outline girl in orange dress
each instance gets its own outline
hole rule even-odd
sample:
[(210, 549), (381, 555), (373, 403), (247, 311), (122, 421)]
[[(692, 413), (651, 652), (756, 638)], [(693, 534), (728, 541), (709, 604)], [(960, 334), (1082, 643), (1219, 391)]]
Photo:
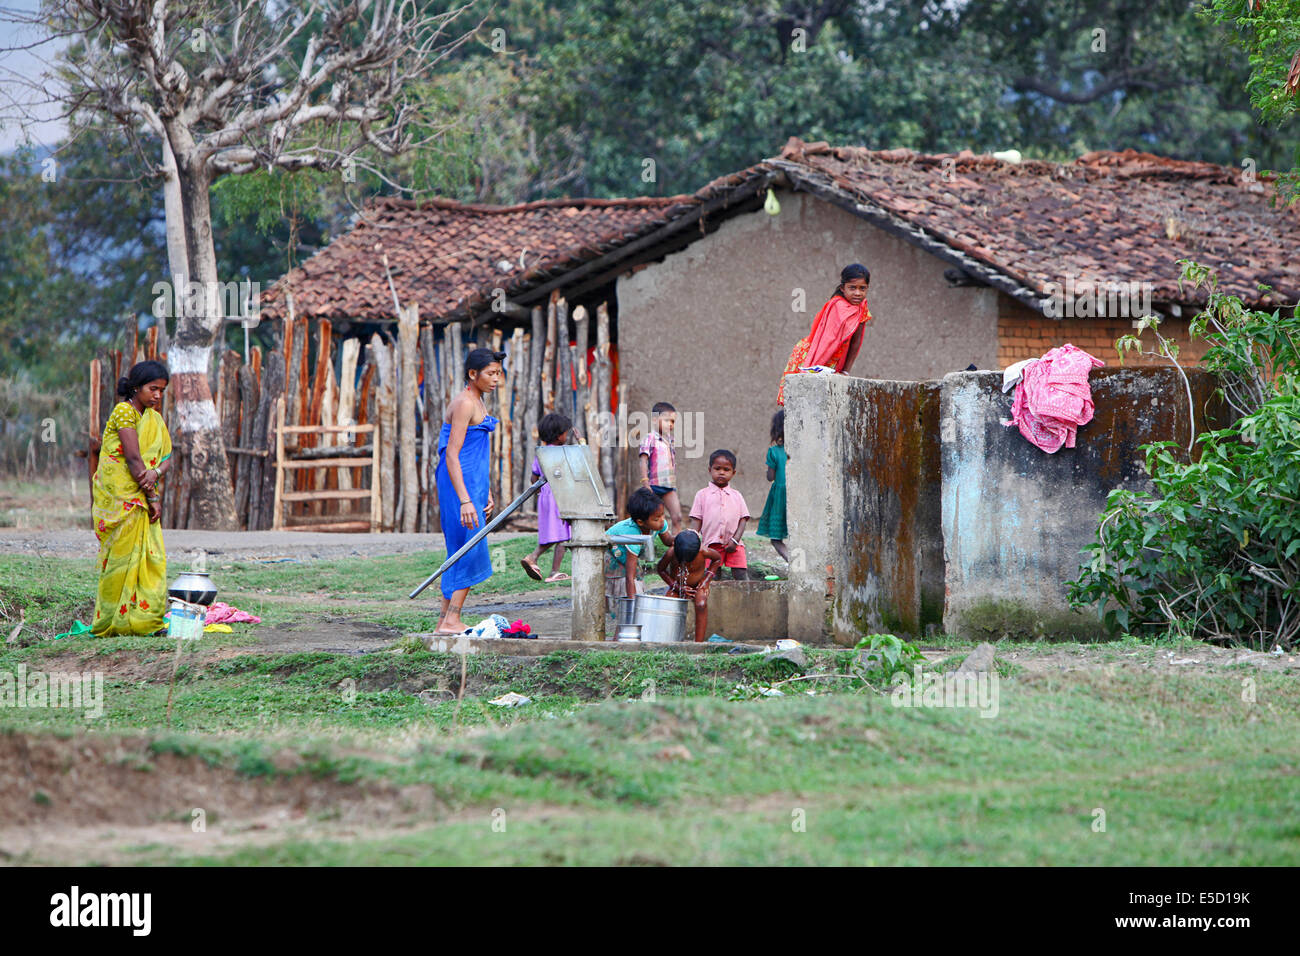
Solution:
[(825, 366), (845, 375), (850, 371), (860, 350), (864, 325), (872, 319), (866, 301), (870, 277), (868, 269), (860, 264), (850, 264), (841, 271), (840, 284), (816, 317), (809, 335), (796, 344), (782, 376), (777, 404), (783, 407), (786, 376), (799, 373), (800, 367)]

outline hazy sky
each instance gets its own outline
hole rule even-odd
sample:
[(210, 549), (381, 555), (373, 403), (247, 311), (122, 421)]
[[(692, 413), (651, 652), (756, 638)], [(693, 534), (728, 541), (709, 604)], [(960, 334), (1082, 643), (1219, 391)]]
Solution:
[[(16, 11), (27, 13), (34, 12), (39, 6), (39, 0), (3, 0), (0, 4), (0, 152), (7, 152), (28, 138), (35, 144), (49, 145), (64, 136), (65, 123), (55, 118), (58, 112), (56, 105), (38, 102), (43, 98), (39, 90), (28, 89), (20, 80), (37, 80), (46, 69), (46, 64), (57, 52), (59, 45), (50, 41), (32, 50), (12, 50), (8, 48), (32, 43), (40, 39), (39, 31), (9, 22), (3, 22), (6, 14)], [(23, 128), (15, 119), (20, 112), (32, 112), (40, 121)]]

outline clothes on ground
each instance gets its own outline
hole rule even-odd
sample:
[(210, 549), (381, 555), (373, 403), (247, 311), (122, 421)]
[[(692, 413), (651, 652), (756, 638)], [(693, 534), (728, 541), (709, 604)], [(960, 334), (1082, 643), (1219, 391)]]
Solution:
[(92, 628), (78, 619), (73, 622), (69, 631), (54, 635), (55, 640), (61, 639), (67, 637), (73, 637), (91, 633)]
[(777, 406), (784, 406), (784, 387), (787, 376), (800, 373), (801, 366), (826, 366), (837, 371), (842, 370), (851, 339), (858, 328), (872, 319), (865, 298), (860, 306), (855, 306), (837, 292), (821, 309), (815, 319), (809, 335), (796, 344), (783, 373), (778, 393)]
[[(464, 528), (460, 523), (461, 503), (448, 471), (446, 452), (451, 430), (450, 423), (443, 423), (439, 437), (437, 451), (439, 459), (435, 477), (439, 501), (439, 517), (448, 556), (452, 555), (483, 527), (486, 520), (484, 513), (489, 494), (489, 463), (492, 432), (500, 422), (489, 414), (480, 423), (469, 425), (458, 457), (466, 490), (478, 516), (478, 527)], [(450, 599), (455, 590), (471, 587), (489, 579), (493, 573), (488, 543), (485, 537), (442, 575), (440, 580), (443, 597)]]
[(205, 616), (205, 625), (239, 623), (262, 623), (262, 618), (244, 611), (222, 602), (216, 602), (207, 608)]
[(787, 529), (786, 470), (788, 455), (784, 445), (773, 445), (768, 448), (766, 459), (766, 467), (773, 470), (774, 477), (768, 492), (767, 498), (757, 526), (757, 531), (760, 536), (774, 540), (784, 540), (788, 535)]
[(131, 428), (137, 433), (140, 456), (146, 468), (157, 468), (170, 457), (172, 449), (169, 434), (161, 416), (151, 408), (141, 413), (126, 401), (117, 403), (104, 429), (97, 469), (93, 481), (92, 521), (99, 544), (98, 562), (100, 569), (92, 631), (97, 637), (118, 634), (149, 634), (161, 628), (167, 607), (166, 558), (160, 523), (150, 523), (146, 496), (130, 473), (118, 431)]
[(676, 487), (675, 468), (675, 452), (671, 444), (656, 431), (652, 429), (642, 441), (639, 448), (639, 455), (648, 455), (648, 476), (650, 484), (672, 489)]
[(1077, 427), (1092, 420), (1095, 410), (1088, 376), (1094, 367), (1103, 367), (1105, 363), (1071, 344), (1067, 344), (1050, 351), (1023, 369), (1021, 382), (1016, 387), (1010, 419), (1002, 421), (1005, 426), (1016, 425), (1026, 439), (1047, 453), (1054, 453), (1062, 447), (1075, 448)]
[[(551, 487), (548, 481), (541, 489), (538, 495), (538, 545), (554, 544), (571, 540), (571, 529), (569, 523), (562, 519)], [(542, 477), (542, 471), (539, 460), (535, 458), (532, 467), (532, 474), (536, 477)]]
[(504, 632), (512, 626), (503, 615), (493, 614), (467, 630), (466, 636), (477, 638), (497, 639), (501, 637)]
[(520, 620), (516, 620), (506, 628), (501, 630), (501, 637), (524, 638), (533, 638), (536, 636), (531, 633), (531, 626)]
[[(743, 495), (730, 485), (723, 487), (711, 483), (695, 495), (688, 517), (701, 520), (700, 536), (704, 546), (709, 547), (720, 542), (724, 545), (729, 544), (739, 529), (741, 521), (751, 517)], [(739, 554), (744, 561), (742, 545), (732, 555)], [(727, 563), (727, 567), (745, 567), (748, 565)]]

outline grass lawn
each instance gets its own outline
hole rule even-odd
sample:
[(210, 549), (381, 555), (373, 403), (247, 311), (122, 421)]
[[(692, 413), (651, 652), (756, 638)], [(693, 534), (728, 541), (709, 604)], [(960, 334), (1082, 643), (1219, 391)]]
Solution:
[[(1294, 865), (1300, 861), (1300, 690), (1296, 670), (1225, 666), (1157, 667), (1166, 649), (1126, 642), (1068, 648), (1085, 666), (1065, 670), (999, 663), (997, 716), (969, 708), (899, 707), (884, 690), (837, 678), (783, 684), (784, 697), (756, 697), (753, 690), (798, 674), (793, 665), (747, 655), (601, 651), (530, 658), (460, 657), (404, 648), (364, 655), (251, 653), (249, 632), (209, 637), (183, 653), (167, 721), (174, 646), (159, 638), (39, 640), (0, 647), (0, 671), (101, 671), (106, 713), (93, 721), (71, 709), (0, 707), (0, 835), (82, 826), (85, 780), (108, 772), (123, 806), (146, 805), (153, 824), (83, 835), (74, 860), (37, 847), (13, 853), (10, 862), (316, 864), (658, 864), (1029, 864)], [(355, 600), (363, 617), (372, 603), (401, 599), (430, 559), (417, 556), (214, 569), (223, 591), (252, 596), (264, 590)], [(12, 625), (17, 606), (41, 633), (84, 608), (89, 563), (0, 557), (0, 595)], [(274, 788), (297, 788), (306, 815), (255, 828), (237, 801)], [(19, 756), (37, 745), (55, 749), (63, 772), (24, 771)], [(809, 672), (840, 673), (852, 654), (819, 649), (810, 653)], [(189, 807), (210, 808), (210, 837), (190, 832)], [(533, 702), (510, 710), (487, 703), (507, 690), (527, 695)], [(414, 800), (417, 809), (401, 809), (392, 793)]]

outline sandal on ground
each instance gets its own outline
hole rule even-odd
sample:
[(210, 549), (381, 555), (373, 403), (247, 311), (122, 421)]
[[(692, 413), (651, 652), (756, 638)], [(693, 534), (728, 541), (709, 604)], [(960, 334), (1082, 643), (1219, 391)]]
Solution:
[(462, 630), (456, 631), (450, 631), (436, 630), (432, 633), (434, 637), (441, 636), (461, 636), (467, 634), (472, 628), (467, 627)]
[(564, 572), (558, 572), (553, 574), (545, 579), (545, 583), (556, 583), (566, 581), (570, 579), (570, 576)]
[(528, 576), (534, 580), (539, 581), (543, 581), (543, 576), (540, 569), (536, 565), (529, 562), (527, 558), (521, 558), (520, 563)]

